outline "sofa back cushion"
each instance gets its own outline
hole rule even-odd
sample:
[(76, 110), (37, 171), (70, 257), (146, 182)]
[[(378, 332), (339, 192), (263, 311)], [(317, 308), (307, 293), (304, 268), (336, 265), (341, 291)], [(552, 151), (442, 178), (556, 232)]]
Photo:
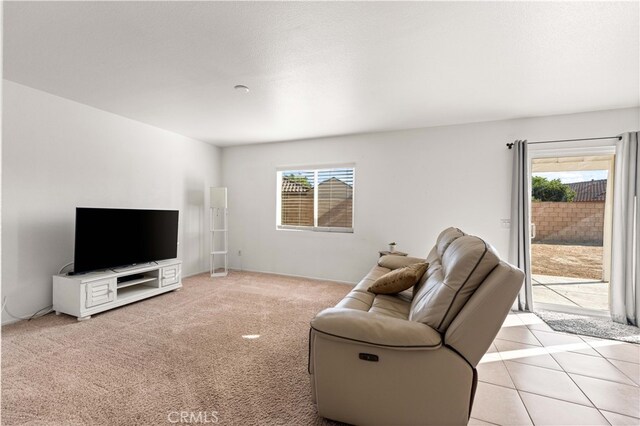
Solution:
[(431, 275), (435, 274), (442, 267), (441, 256), (451, 243), (456, 239), (467, 234), (458, 229), (459, 228), (450, 227), (441, 232), (437, 238), (436, 243), (427, 256), (426, 261), (429, 265), (427, 272), (423, 276), (421, 280), (414, 286), (413, 291), (413, 297), (415, 297)]
[(467, 235), (458, 228), (450, 227), (441, 232), (436, 241), (436, 246), (435, 246), (437, 257), (441, 258), (451, 243), (460, 237)]
[(425, 276), (415, 292), (411, 307), (409, 319), (424, 323), (442, 333), (446, 332), (447, 328), (479, 286), (500, 261), (495, 249), (478, 237), (466, 235), (455, 228), (450, 228), (441, 233), (436, 244), (435, 253), (431, 252), (429, 257), (433, 256), (439, 258), (432, 261)]

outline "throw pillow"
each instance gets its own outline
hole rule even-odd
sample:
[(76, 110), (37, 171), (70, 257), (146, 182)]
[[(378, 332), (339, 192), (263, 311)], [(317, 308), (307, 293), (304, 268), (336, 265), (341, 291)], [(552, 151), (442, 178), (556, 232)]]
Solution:
[(394, 270), (382, 276), (373, 282), (368, 289), (368, 291), (377, 294), (395, 294), (408, 289), (417, 283), (428, 268), (428, 263), (415, 263), (415, 264)]

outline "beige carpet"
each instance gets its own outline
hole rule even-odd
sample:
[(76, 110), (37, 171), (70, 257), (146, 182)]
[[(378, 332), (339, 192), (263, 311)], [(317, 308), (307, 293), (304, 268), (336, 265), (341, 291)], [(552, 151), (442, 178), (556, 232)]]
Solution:
[[(314, 411), (307, 371), (307, 353), (309, 322), (315, 313), (334, 304), (348, 292), (349, 287), (336, 283), (245, 272), (232, 272), (228, 277), (212, 279), (205, 274), (185, 279), (183, 289), (97, 315), (81, 323), (71, 316), (50, 314), (38, 319), (5, 326), (2, 330), (2, 424), (107, 424), (111, 425), (168, 424), (184, 411), (199, 414), (202, 421), (218, 419), (218, 424), (327, 424)], [(249, 335), (260, 335), (253, 339), (242, 338)]]

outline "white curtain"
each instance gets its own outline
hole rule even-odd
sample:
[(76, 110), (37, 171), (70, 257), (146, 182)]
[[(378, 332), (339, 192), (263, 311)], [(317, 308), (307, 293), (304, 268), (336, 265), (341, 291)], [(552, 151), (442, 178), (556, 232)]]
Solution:
[(616, 145), (613, 204), (613, 223), (610, 304), (611, 316), (614, 321), (625, 324), (639, 325), (640, 315), (640, 290), (639, 277), (640, 251), (639, 247), (640, 233), (640, 182), (638, 132), (624, 133)]
[(512, 149), (513, 153), (511, 209), (510, 244), (509, 261), (525, 272), (525, 284), (521, 290), (518, 299), (518, 309), (528, 311), (532, 309), (530, 262), (530, 228), (529, 205), (530, 190), (529, 173), (529, 162), (527, 142), (519, 140), (514, 142)]

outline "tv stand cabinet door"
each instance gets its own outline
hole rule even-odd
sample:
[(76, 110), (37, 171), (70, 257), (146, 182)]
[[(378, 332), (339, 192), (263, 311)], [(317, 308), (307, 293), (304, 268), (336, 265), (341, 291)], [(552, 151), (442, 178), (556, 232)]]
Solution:
[(90, 282), (85, 284), (86, 290), (86, 300), (85, 307), (89, 308), (111, 302), (115, 300), (117, 282), (115, 278), (105, 279)]
[(162, 287), (179, 283), (181, 279), (181, 264), (174, 264), (176, 265), (167, 266), (163, 267), (161, 273), (161, 285)]

